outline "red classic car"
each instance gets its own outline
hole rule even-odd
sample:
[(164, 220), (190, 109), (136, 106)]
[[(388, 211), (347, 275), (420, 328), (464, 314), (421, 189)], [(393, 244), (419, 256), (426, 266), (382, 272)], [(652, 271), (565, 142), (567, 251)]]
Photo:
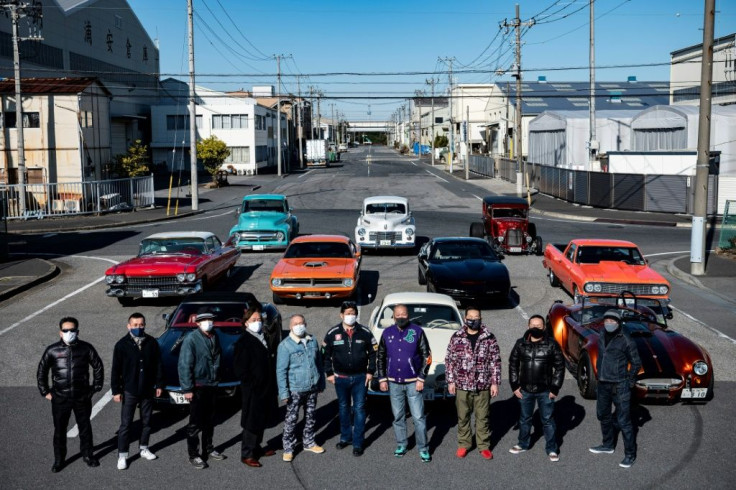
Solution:
[(635, 393), (639, 399), (651, 401), (659, 400), (672, 403), (679, 401), (706, 401), (712, 399), (714, 386), (713, 364), (708, 353), (696, 343), (669, 328), (664, 317), (655, 313), (663, 308), (658, 299), (638, 298), (629, 292), (617, 296), (585, 298), (579, 304), (567, 305), (557, 302), (550, 309), (547, 318), (549, 328), (562, 349), (568, 368), (577, 379), (578, 388), (583, 398), (596, 398), (597, 376), (598, 339), (603, 327), (603, 316), (609, 309), (616, 309), (622, 316), (623, 326), (636, 344), (642, 365), (636, 380)]
[(240, 255), (240, 251), (229, 242), (223, 245), (215, 234), (208, 232), (169, 232), (152, 235), (142, 240), (138, 256), (109, 268), (106, 272), (107, 295), (118, 298), (121, 304), (129, 304), (135, 297), (156, 298), (166, 296), (182, 296), (202, 291), (219, 278), (225, 276), (229, 277)]
[(501, 255), (513, 253), (542, 255), (543, 251), (543, 245), (542, 238), (536, 234), (536, 224), (529, 222), (529, 204), (525, 198), (507, 196), (488, 196), (483, 199), (482, 208), (482, 221), (472, 223), (470, 227), (470, 236), (487, 240), (497, 254)]

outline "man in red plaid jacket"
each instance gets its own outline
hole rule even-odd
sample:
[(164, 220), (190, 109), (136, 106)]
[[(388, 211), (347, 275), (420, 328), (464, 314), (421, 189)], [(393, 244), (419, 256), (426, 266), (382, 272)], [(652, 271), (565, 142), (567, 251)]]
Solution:
[(476, 444), (482, 457), (489, 460), (493, 458), (490, 446), (489, 411), (491, 398), (496, 397), (501, 379), (501, 365), (500, 350), (495, 336), (482, 322), (480, 309), (470, 306), (466, 309), (464, 326), (451, 337), (445, 358), (446, 377), (449, 393), (456, 395), (456, 404), (458, 419), (458, 442), (457, 457), (464, 458), (472, 446), (472, 430), (470, 424), (471, 414), (475, 412), (476, 428)]

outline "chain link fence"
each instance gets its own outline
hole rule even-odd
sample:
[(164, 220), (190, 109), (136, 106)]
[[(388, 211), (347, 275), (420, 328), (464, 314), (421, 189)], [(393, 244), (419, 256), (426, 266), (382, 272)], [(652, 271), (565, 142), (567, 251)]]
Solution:
[(736, 200), (726, 200), (723, 217), (720, 229), (720, 236), (718, 244), (718, 248), (722, 251), (736, 252)]

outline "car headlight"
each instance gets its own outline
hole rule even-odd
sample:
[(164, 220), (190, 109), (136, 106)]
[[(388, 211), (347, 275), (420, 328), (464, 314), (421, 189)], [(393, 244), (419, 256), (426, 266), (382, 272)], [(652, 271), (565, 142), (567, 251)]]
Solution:
[(701, 376), (705, 375), (708, 371), (708, 366), (706, 362), (702, 361), (697, 361), (693, 366), (693, 371), (696, 375)]
[(283, 232), (279, 231), (276, 235), (276, 240), (279, 241), (284, 241), (285, 237), (285, 235)]
[(113, 275), (106, 275), (105, 280), (107, 284), (112, 284), (114, 281), (115, 276)]
[(352, 287), (353, 283), (353, 279), (349, 278), (348, 279), (344, 279), (342, 282), (344, 287)]
[(414, 229), (412, 228), (408, 228), (405, 230), (405, 234), (408, 236), (406, 237), (412, 237), (414, 234)]
[(115, 277), (115, 281), (117, 284), (121, 284), (125, 282), (125, 276), (123, 275), (116, 275)]
[(527, 243), (531, 243), (532, 241), (532, 237), (530, 235), (526, 235), (526, 241)]
[(499, 236), (498, 239), (499, 243), (503, 243), (504, 239), (504, 237), (503, 236)]
[(667, 294), (668, 290), (667, 286), (652, 286), (651, 291), (652, 294)]
[(177, 281), (180, 282), (184, 282), (186, 279), (186, 274), (184, 273), (178, 273), (176, 276)]
[(586, 283), (584, 287), (585, 292), (589, 292), (587, 293), (593, 292), (593, 283)]
[(177, 281), (180, 282), (192, 282), (196, 280), (196, 274), (194, 273), (178, 273), (176, 276)]
[(584, 290), (589, 293), (595, 292), (599, 294), (602, 290), (602, 285), (599, 283), (586, 283), (584, 287)]
[(235, 242), (239, 242), (240, 240), (240, 234), (237, 232), (236, 232), (232, 234), (233, 239)]
[(278, 287), (282, 285), (282, 280), (278, 278), (275, 278), (271, 280), (272, 287), (273, 286)]
[(358, 235), (361, 236), (365, 236), (366, 232), (365, 228), (359, 228), (358, 231)]

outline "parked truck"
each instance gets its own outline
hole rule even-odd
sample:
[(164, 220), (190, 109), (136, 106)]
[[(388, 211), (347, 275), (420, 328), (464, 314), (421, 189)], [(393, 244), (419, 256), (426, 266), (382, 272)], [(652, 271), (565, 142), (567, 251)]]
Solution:
[(640, 298), (656, 298), (666, 305), (669, 301), (670, 283), (648, 265), (647, 261), (634, 243), (620, 240), (598, 239), (574, 239), (566, 245), (548, 244), (544, 251), (543, 265), (548, 271), (548, 278), (551, 286), (561, 286), (572, 295), (576, 304), (581, 302), (583, 297), (608, 296), (628, 291)]
[(310, 139), (306, 141), (306, 163), (307, 167), (329, 167), (328, 148), (328, 142), (324, 139)]

